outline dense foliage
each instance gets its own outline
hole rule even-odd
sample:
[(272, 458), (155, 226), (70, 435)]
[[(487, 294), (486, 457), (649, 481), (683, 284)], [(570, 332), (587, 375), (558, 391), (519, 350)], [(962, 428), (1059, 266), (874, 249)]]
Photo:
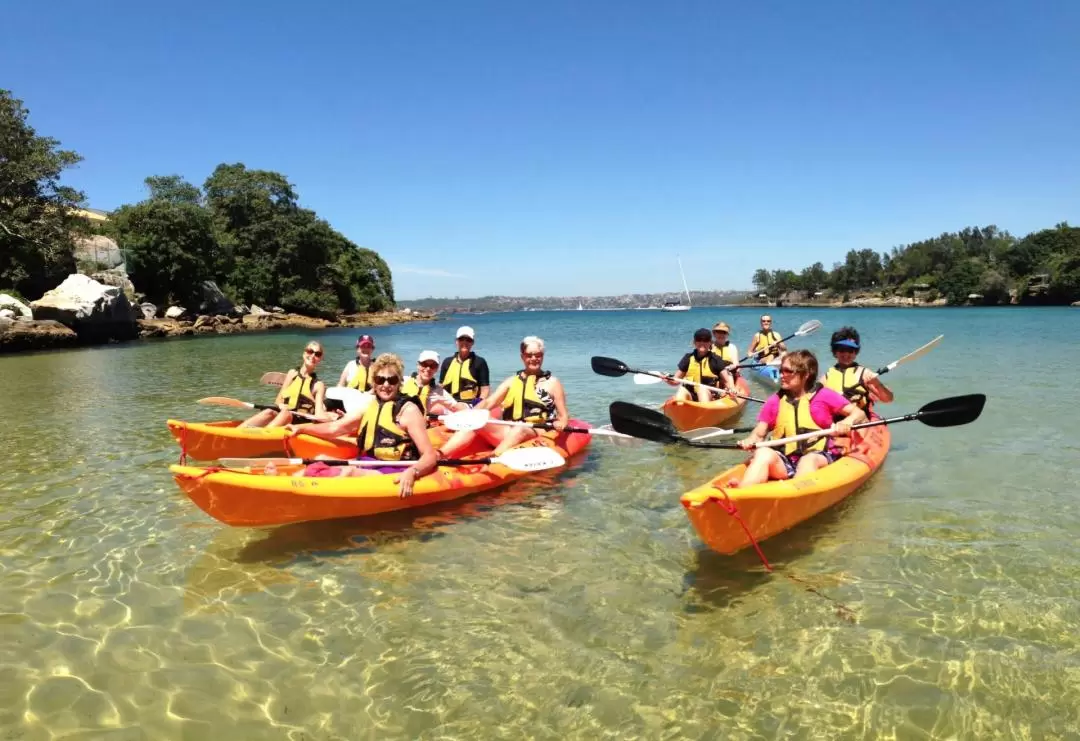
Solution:
[(929, 299), (944, 298), (952, 305), (973, 302), (989, 304), (1008, 303), (1012, 291), (1020, 304), (1063, 304), (1080, 300), (1080, 228), (1061, 223), (1052, 229), (1045, 229), (1018, 239), (994, 226), (965, 228), (961, 231), (899, 247), (880, 255), (872, 249), (850, 250), (843, 263), (836, 263), (828, 273), (820, 262), (795, 273), (789, 270), (757, 270), (753, 278), (755, 288), (771, 296), (781, 296), (792, 291), (801, 292), (810, 297), (821, 291), (844, 297), (858, 292), (921, 297)]
[(115, 236), (127, 255), (133, 283), (155, 302), (185, 302), (202, 280), (213, 280), (235, 301), (247, 304), (277, 305), (302, 314), (328, 316), (340, 312), (384, 310), (394, 306), (390, 269), (376, 253), (356, 246), (309, 210), (300, 207), (293, 187), (281, 173), (247, 169), (243, 164), (221, 165), (214, 170), (201, 189), (173, 175), (146, 178), (150, 196), (140, 203), (121, 207), (114, 215)]
[(74, 268), (74, 239), (84, 227), (83, 221), (73, 216), (70, 210), (79, 206), (84, 197), (82, 193), (58, 183), (62, 171), (78, 163), (82, 158), (75, 152), (61, 149), (58, 141), (52, 138), (39, 136), (27, 122), (28, 110), (9, 91), (0, 89), (0, 289), (12, 288), (25, 296), (37, 297), (63, 280)]

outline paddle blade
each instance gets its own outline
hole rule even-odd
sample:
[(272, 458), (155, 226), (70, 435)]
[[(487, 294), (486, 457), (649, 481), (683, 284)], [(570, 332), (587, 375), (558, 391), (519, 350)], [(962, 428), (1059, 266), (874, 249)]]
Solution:
[(677, 442), (681, 439), (669, 419), (663, 413), (630, 403), (621, 401), (614, 401), (609, 407), (609, 412), (612, 428), (616, 431), (637, 438), (663, 443), (672, 443)]
[(266, 372), (260, 379), (260, 384), (276, 386), (281, 386), (284, 382), (286, 374), (282, 372)]
[(737, 430), (712, 427), (704, 427), (683, 432), (682, 435), (687, 439), (693, 441), (697, 441), (724, 436), (728, 436), (736, 434)]
[(239, 408), (252, 408), (255, 406), (251, 403), (227, 397), (207, 397), (197, 400), (198, 404), (214, 405), (227, 406)]
[(817, 320), (810, 320), (803, 324), (799, 328), (795, 333), (795, 336), (805, 336), (814, 332), (815, 332), (822, 327), (822, 323)]
[(555, 450), (545, 447), (530, 447), (524, 448), (512, 449), (501, 455), (492, 459), (492, 463), (498, 463), (517, 471), (532, 472), (561, 467), (565, 464), (565, 459)]
[(922, 423), (932, 427), (947, 427), (964, 425), (974, 421), (981, 415), (987, 398), (984, 394), (973, 394), (936, 400), (925, 405), (916, 413), (916, 418)]
[(662, 382), (663, 379), (656, 376), (643, 374), (644, 373), (638, 373), (633, 376), (634, 383), (638, 385), (650, 385)]
[(346, 412), (351, 413), (365, 410), (374, 398), (374, 395), (370, 392), (364, 392), (354, 388), (342, 387), (331, 387), (326, 389), (326, 398), (330, 400), (336, 400), (341, 401)]
[(886, 373), (901, 365), (921, 357), (938, 345), (943, 339), (944, 335), (940, 335), (929, 342), (886, 366), (877, 372), (880, 374)]
[(591, 365), (593, 372), (602, 375), (612, 377), (620, 377), (626, 374), (629, 370), (627, 366), (620, 361), (616, 359), (600, 356), (593, 356), (591, 359)]
[(439, 418), (447, 428), (452, 431), (473, 430), (471, 431), (479, 430), (486, 426), (492, 419), (487, 411), (482, 409), (469, 409), (440, 416)]

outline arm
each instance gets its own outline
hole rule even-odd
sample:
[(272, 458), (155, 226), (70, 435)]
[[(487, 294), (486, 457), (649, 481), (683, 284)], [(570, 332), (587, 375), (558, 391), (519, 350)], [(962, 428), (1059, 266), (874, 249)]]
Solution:
[(766, 401), (759, 414), (758, 421), (754, 428), (748, 437), (738, 443), (741, 448), (748, 450), (753, 448), (754, 444), (763, 440), (768, 432), (774, 427), (779, 408), (779, 395), (773, 394)]
[(348, 380), (349, 370), (350, 364), (346, 364), (341, 373), (337, 385), (339, 387), (343, 387), (347, 385)]
[(720, 376), (722, 383), (722, 388), (733, 392), (736, 391), (736, 385), (732, 373), (726, 368), (721, 371)]
[(477, 382), (480, 386), (480, 399), (487, 399), (491, 392), (490, 387), (490, 373), (486, 361), (481, 358), (477, 358), (482, 362), (477, 363), (476, 372), (476, 378)]
[(565, 392), (563, 386), (559, 380), (553, 376), (549, 382), (549, 391), (554, 401), (557, 415), (553, 423), (553, 428), (558, 431), (562, 431), (568, 426), (570, 419), (566, 404)]
[(879, 374), (871, 370), (867, 369), (864, 376), (866, 385), (879, 402), (888, 403), (893, 402), (894, 398), (893, 392), (881, 382)]
[(689, 354), (687, 354), (682, 357), (677, 365), (677, 371), (665, 382), (672, 386), (678, 386), (677, 381), (670, 379), (681, 379), (685, 377), (689, 367)]
[(741, 441), (738, 442), (738, 445), (745, 450), (752, 449), (755, 444), (765, 439), (766, 435), (771, 428), (767, 422), (759, 421), (749, 435)]
[(500, 406), (508, 391), (514, 378), (512, 375), (509, 379), (504, 380), (492, 395), (485, 397), (483, 401), (476, 405), (476, 408), (491, 410)]
[(429, 440), (425, 419), (416, 404), (404, 404), (398, 419), (398, 424), (408, 433), (421, 456), (414, 465), (406, 469), (396, 478), (399, 485), (399, 496), (403, 498), (411, 496), (416, 479), (433, 471), (437, 463), (437, 455)]
[(860, 407), (853, 403), (848, 403), (838, 412), (845, 417), (833, 425), (835, 436), (842, 436), (850, 435), (852, 426), (867, 421), (866, 414)]
[(334, 415), (328, 413), (325, 406), (326, 386), (321, 380), (315, 384), (314, 392), (315, 402), (315, 409), (314, 413), (316, 417), (326, 420), (331, 420), (335, 419)]

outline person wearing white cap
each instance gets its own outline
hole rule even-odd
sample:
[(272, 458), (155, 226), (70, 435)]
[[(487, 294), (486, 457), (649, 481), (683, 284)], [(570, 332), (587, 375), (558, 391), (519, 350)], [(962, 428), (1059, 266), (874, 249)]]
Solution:
[(455, 400), (474, 406), (488, 397), (490, 390), (490, 374), (486, 361), (472, 351), (475, 339), (475, 333), (472, 327), (463, 326), (458, 329), (456, 336), (457, 351), (454, 355), (443, 360), (439, 375), (439, 382)]
[[(438, 354), (431, 350), (424, 350), (419, 354), (416, 371), (412, 373), (410, 377), (405, 380), (401, 388), (401, 394), (416, 398), (420, 403), (421, 409), (427, 414), (444, 414), (454, 410), (458, 404), (435, 380), (435, 376), (438, 370), (440, 360)], [(465, 404), (460, 406), (465, 409)]]

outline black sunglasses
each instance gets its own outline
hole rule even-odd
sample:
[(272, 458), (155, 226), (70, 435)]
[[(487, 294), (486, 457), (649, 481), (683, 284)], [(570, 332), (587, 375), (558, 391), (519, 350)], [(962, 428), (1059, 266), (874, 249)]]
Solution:
[(400, 383), (400, 379), (398, 375), (389, 376), (375, 375), (372, 382), (376, 385), (397, 385)]
[(309, 348), (305, 350), (305, 354), (312, 355), (316, 357), (323, 357), (323, 350), (313, 350)]

